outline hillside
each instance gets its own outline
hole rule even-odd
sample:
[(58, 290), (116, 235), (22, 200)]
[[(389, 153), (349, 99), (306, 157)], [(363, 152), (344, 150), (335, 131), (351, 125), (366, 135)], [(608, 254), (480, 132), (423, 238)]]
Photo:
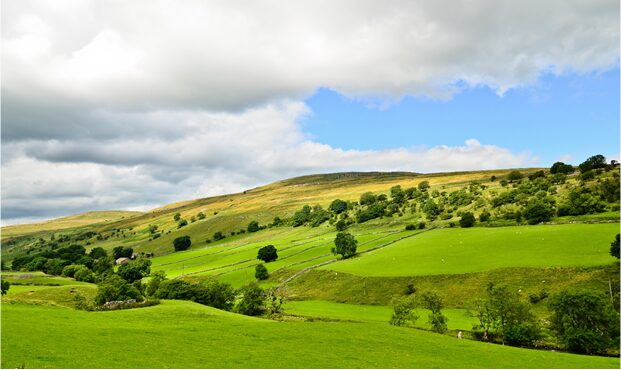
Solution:
[[(142, 213), (125, 214), (67, 228), (41, 228), (35, 225), (14, 226), (2, 240), (2, 263), (21, 272), (5, 272), (2, 277), (14, 284), (6, 297), (3, 312), (3, 352), (12, 355), (2, 366), (81, 367), (86, 363), (61, 352), (69, 331), (82, 338), (82, 351), (90, 352), (111, 325), (127, 328), (118, 348), (134, 343), (136, 350), (147, 351), (155, 335), (169, 347), (143, 364), (162, 368), (172, 364), (166, 358), (182, 352), (184, 360), (174, 366), (269, 367), (616, 367), (619, 359), (579, 356), (513, 348), (454, 339), (459, 330), (472, 340), (480, 333), (474, 312), (491, 282), (505, 286), (527, 303), (536, 321), (542, 324), (542, 335), (531, 347), (564, 349), (547, 324), (551, 317), (550, 298), (568, 289), (584, 289), (601, 294), (618, 306), (619, 267), (618, 260), (610, 255), (610, 244), (619, 230), (619, 167), (611, 166), (584, 176), (578, 173), (552, 174), (546, 169), (519, 169), (431, 174), (401, 173), (343, 173), (306, 176), (277, 182), (239, 193), (179, 202)], [(236, 289), (257, 281), (261, 288), (275, 288), (285, 298), (283, 323), (277, 329), (272, 321), (252, 319), (188, 302), (164, 300), (159, 306), (115, 312), (82, 312), (73, 310), (76, 294), (92, 300), (96, 292), (96, 285), (58, 276), (65, 271), (64, 257), (85, 268), (85, 281), (99, 281), (98, 265), (110, 257), (88, 257), (88, 252), (100, 247), (110, 256), (117, 247), (130, 248), (139, 261), (148, 261), (152, 277), (157, 270), (176, 283), (213, 286), (214, 280)], [(420, 319), (408, 329), (388, 325), (394, 301), (408, 292), (417, 296), (428, 291), (440, 295), (448, 322), (446, 336), (429, 333), (428, 311), (419, 305), (415, 309)], [(20, 355), (38, 347), (36, 340), (17, 339), (19, 332), (48, 331), (55, 341), (39, 359), (29, 360)], [(245, 357), (214, 356), (212, 345), (188, 353), (189, 343), (215, 337), (219, 332), (221, 346), (248, 353)], [(357, 240), (356, 255), (346, 259), (332, 253), (339, 226)], [(366, 355), (361, 357), (348, 350), (340, 356), (325, 358), (323, 347), (338, 347), (337, 338), (350, 338)], [(271, 244), (277, 251), (277, 259), (263, 264), (257, 257), (258, 249)], [(284, 345), (301, 341), (318, 344), (279, 358)], [(135, 366), (131, 356), (122, 356), (122, 360), (93, 362), (102, 367)], [(172, 240), (187, 235), (192, 243), (187, 250), (175, 251)], [(260, 262), (268, 269), (268, 279), (256, 281), (255, 272)], [(251, 341), (270, 341), (269, 349), (251, 350)], [(172, 321), (173, 315), (184, 322), (153, 328), (149, 323)], [(439, 348), (450, 348), (451, 358), (438, 357)], [(605, 353), (618, 356), (620, 350), (614, 347)], [(462, 223), (472, 213), (472, 224)], [(83, 215), (72, 219), (97, 219)], [(66, 330), (68, 320), (76, 324)], [(243, 332), (255, 333), (249, 339)]]

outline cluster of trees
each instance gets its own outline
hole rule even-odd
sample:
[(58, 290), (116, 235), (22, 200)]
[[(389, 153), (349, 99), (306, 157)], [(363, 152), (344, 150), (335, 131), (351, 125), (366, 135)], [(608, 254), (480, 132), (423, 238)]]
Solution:
[(428, 318), (428, 322), (434, 332), (441, 333), (445, 333), (448, 331), (447, 326), (448, 318), (442, 313), (443, 305), (443, 301), (440, 295), (431, 291), (425, 292), (420, 295), (415, 295), (416, 289), (412, 288), (407, 292), (410, 293), (393, 300), (393, 312), (389, 324), (397, 326), (414, 326), (419, 317), (416, 313), (416, 308), (420, 306), (430, 311)]
[[(330, 211), (324, 209), (319, 205), (315, 205), (312, 209), (309, 205), (304, 205), (301, 209), (295, 212), (292, 218), (291, 223), (292, 226), (295, 227), (306, 225), (307, 226), (316, 227), (328, 220), (331, 219), (332, 215)], [(344, 211), (338, 212), (340, 213)]]

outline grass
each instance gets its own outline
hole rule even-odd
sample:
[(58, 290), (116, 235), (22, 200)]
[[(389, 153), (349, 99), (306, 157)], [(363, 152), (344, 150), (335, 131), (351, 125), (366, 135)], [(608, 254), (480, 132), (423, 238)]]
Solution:
[(1, 272), (2, 279), (9, 281), (13, 286), (26, 285), (60, 286), (65, 285), (91, 285), (88, 283), (76, 281), (75, 279), (50, 275), (45, 274), (41, 272)]
[(387, 248), (365, 254), (359, 257), (328, 265), (321, 268), (365, 276), (413, 276), (468, 273), (508, 267), (563, 267), (578, 266), (582, 267), (604, 265), (616, 261), (609, 253), (610, 243), (619, 230), (619, 223), (607, 224), (575, 224), (528, 226), (493, 228), (474, 228), (464, 229), (458, 228), (436, 229), (396, 243)]
[(395, 327), (381, 323), (275, 322), (236, 315), (189, 302), (165, 301), (161, 305), (139, 309), (104, 312), (87, 312), (55, 307), (18, 304), (2, 304), (2, 367), (71, 368), (349, 368), (430, 368), (434, 367), (455, 368), (619, 368), (619, 359), (529, 350), (458, 339), (413, 329)]
[[(392, 307), (388, 306), (366, 305), (362, 305), (339, 303), (324, 301), (290, 301), (285, 304), (284, 309), (287, 314), (291, 314), (314, 318), (322, 318), (342, 320), (350, 320), (364, 322), (376, 322), (387, 323), (391, 317), (392, 313)], [(441, 312), (448, 318), (448, 330), (471, 330), (473, 325), (477, 323), (477, 320), (469, 314), (468, 310), (462, 309), (446, 309)], [(423, 309), (416, 309), (415, 313), (419, 317), (414, 326), (425, 329), (430, 329), (427, 319), (430, 311)]]

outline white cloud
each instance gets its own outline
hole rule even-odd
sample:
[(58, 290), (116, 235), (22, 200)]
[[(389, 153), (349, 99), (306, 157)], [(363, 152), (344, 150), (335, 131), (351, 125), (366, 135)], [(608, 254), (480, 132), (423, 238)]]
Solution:
[(488, 85), (500, 94), (514, 87), (534, 83), (542, 72), (562, 73), (602, 71), (619, 64), (619, 2), (612, 0), (570, 1), (407, 1), (195, 1), (5, 0), (2, 4), (2, 219), (42, 217), (96, 208), (140, 208), (168, 201), (234, 191), (282, 178), (314, 172), (365, 170), (408, 170), (424, 172), (521, 166), (537, 163), (534, 156), (471, 140), (458, 147), (400, 148), (376, 151), (344, 150), (313, 141), (300, 130), (299, 120), (311, 112), (301, 101), (323, 86), (355, 99), (366, 99), (380, 105), (409, 96), (447, 99), (468, 86)]

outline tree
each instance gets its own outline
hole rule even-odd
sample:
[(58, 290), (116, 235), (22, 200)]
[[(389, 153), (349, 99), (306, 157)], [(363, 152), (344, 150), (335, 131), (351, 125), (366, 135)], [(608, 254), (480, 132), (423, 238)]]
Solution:
[(235, 311), (241, 314), (252, 316), (261, 315), (265, 310), (264, 301), (266, 297), (264, 290), (257, 285), (253, 283), (240, 288), (239, 293), (241, 294), (241, 298), (238, 302), (235, 308)]
[(615, 239), (611, 244), (610, 250), (610, 254), (618, 259), (620, 259), (620, 234), (617, 234)]
[(569, 174), (573, 172), (574, 172), (574, 168), (572, 165), (566, 164), (562, 162), (556, 162), (551, 166), (550, 170), (550, 174)]
[(360, 205), (370, 205), (376, 202), (377, 201), (377, 197), (372, 193), (370, 192), (366, 192), (361, 195), (359, 202)]
[(417, 321), (418, 317), (415, 313), (414, 308), (414, 299), (409, 296), (403, 296), (403, 297), (393, 300), (393, 312), (389, 324), (396, 326), (413, 326), (416, 321)]
[(103, 248), (99, 247), (95, 247), (90, 251), (89, 256), (93, 259), (98, 259), (103, 257), (107, 257), (107, 253)]
[(311, 207), (307, 205), (304, 205), (301, 210), (295, 212), (293, 217), (292, 218), (292, 225), (293, 227), (297, 227), (303, 225), (308, 222), (308, 220), (310, 216), (311, 211)]
[(154, 296), (160, 285), (162, 281), (166, 280), (166, 275), (164, 271), (156, 271), (151, 274), (149, 282), (147, 284), (145, 291), (146, 295), (150, 297)]
[(95, 276), (92, 272), (91, 270), (86, 267), (82, 266), (82, 267), (76, 270), (74, 276), (75, 280), (85, 282), (91, 283), (95, 282)]
[(10, 288), (10, 282), (6, 280), (1, 279), (0, 281), (0, 285), (1, 295), (6, 295), (8, 292)]
[(488, 211), (484, 210), (486, 211), (481, 212), (479, 216), (479, 221), (482, 222), (486, 222), (490, 220), (491, 215)]
[(174, 250), (177, 251), (183, 251), (188, 249), (191, 245), (192, 244), (190, 236), (184, 235), (186, 236), (181, 236), (174, 239), (173, 242)]
[(268, 245), (264, 247), (263, 247), (258, 250), (257, 259), (261, 260), (267, 263), (274, 261), (278, 258), (277, 249), (272, 245)]
[(181, 215), (178, 211), (174, 216), (174, 221), (179, 221), (181, 217)]
[(258, 221), (254, 220), (248, 224), (247, 229), (248, 232), (256, 232), (260, 230)]
[(467, 228), (472, 227), (475, 223), (475, 217), (473, 213), (471, 212), (466, 212), (464, 213), (463, 213), (459, 221), (461, 227), (463, 228)]
[(120, 266), (119, 267), (117, 272), (122, 278), (130, 283), (141, 280), (144, 277), (149, 276), (150, 272), (151, 261), (145, 258), (141, 258), (136, 260)]
[(197, 219), (201, 220), (206, 218), (206, 216), (203, 212), (199, 212), (196, 217), (197, 217)]
[(603, 353), (607, 348), (618, 345), (619, 335), (619, 317), (606, 296), (598, 292), (583, 290), (565, 290), (552, 298), (549, 304), (554, 313), (551, 319), (551, 327), (556, 333), (567, 350), (574, 352), (590, 354)]
[(269, 276), (269, 274), (267, 268), (262, 264), (258, 264), (255, 268), (255, 278), (259, 280), (266, 280)]
[(178, 222), (177, 228), (181, 228), (185, 226), (187, 226), (188, 223), (186, 219), (180, 219)]
[(527, 220), (529, 224), (533, 225), (538, 223), (550, 221), (551, 217), (554, 215), (554, 211), (552, 207), (549, 203), (538, 200), (534, 200), (529, 203), (524, 211), (524, 216)]
[(448, 318), (442, 314), (441, 310), (443, 307), (443, 303), (441, 297), (437, 293), (431, 292), (425, 292), (422, 297), (423, 306), (427, 309), (431, 311), (430, 315), (428, 317), (429, 321), (428, 321), (431, 326), (433, 331), (437, 332), (442, 334), (447, 332), (447, 324)]
[(519, 171), (516, 170), (512, 171), (507, 175), (507, 179), (512, 182), (515, 181), (519, 180), (523, 178), (523, 174)]
[(581, 173), (584, 173), (594, 169), (602, 168), (606, 168), (607, 166), (606, 159), (603, 155), (599, 154), (600, 155), (595, 155), (590, 157), (578, 166)]
[(347, 202), (340, 199), (334, 199), (336, 200), (332, 201), (329, 207), (330, 211), (335, 212), (333, 213), (339, 214), (348, 210), (348, 204)]
[(272, 222), (271, 226), (274, 227), (282, 226), (284, 223), (283, 221), (280, 217), (276, 216), (275, 216)]
[(131, 299), (142, 300), (142, 295), (138, 289), (133, 285), (129, 283), (116, 274), (111, 274), (104, 281), (99, 284), (95, 298), (95, 303), (98, 305), (102, 305), (107, 302), (114, 301), (121, 301)]
[(336, 255), (340, 254), (344, 260), (345, 259), (355, 255), (357, 247), (357, 240), (355, 240), (354, 236), (348, 233), (344, 232), (339, 232), (336, 236), (334, 241), (335, 247), (332, 248), (332, 253)]
[(343, 231), (347, 229), (348, 225), (346, 221), (342, 219), (335, 223), (336, 230), (339, 231)]
[(220, 240), (225, 238), (224, 234), (220, 231), (213, 233), (213, 239), (216, 241)]
[(400, 185), (396, 185), (396, 186), (391, 187), (390, 191), (391, 193), (391, 197), (394, 203), (401, 205), (405, 200), (406, 196), (405, 192), (402, 189)]
[(148, 226), (148, 230), (150, 234), (154, 234), (158, 229), (158, 225), (151, 224)]
[(421, 192), (423, 192), (427, 191), (430, 187), (430, 186), (428, 181), (423, 181), (419, 183), (417, 187)]
[(133, 254), (133, 249), (129, 247), (118, 246), (113, 249), (113, 253), (114, 257), (115, 260), (119, 258), (130, 258)]

